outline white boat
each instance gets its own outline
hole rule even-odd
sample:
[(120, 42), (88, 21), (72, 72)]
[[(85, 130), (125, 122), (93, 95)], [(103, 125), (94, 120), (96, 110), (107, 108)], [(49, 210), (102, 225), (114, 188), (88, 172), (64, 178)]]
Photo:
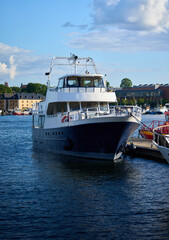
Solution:
[(24, 115), (32, 115), (32, 109), (28, 109), (23, 111)]
[[(46, 96), (46, 100), (33, 107), (33, 129), (32, 127), (33, 144), (34, 148), (47, 151), (53, 153), (58, 153), (73, 156), (95, 159), (103, 159), (112, 160), (120, 157), (128, 139), (139, 126), (140, 125), (137, 119), (141, 120), (141, 108), (134, 106), (110, 106), (117, 101), (115, 92), (108, 92), (106, 86), (106, 82), (101, 74), (98, 74), (95, 64), (92, 58), (79, 58), (72, 54), (69, 58), (61, 57), (56, 57), (52, 58), (50, 69), (50, 72), (45, 74), (48, 75), (48, 87)], [(57, 87), (50, 87), (50, 82), (53, 70), (53, 67), (57, 64), (58, 66), (63, 65), (68, 65), (74, 68), (74, 74), (67, 74), (59, 78)], [(84, 73), (77, 73), (79, 68), (83, 69)], [(89, 73), (89, 68), (93, 69), (95, 73)]]
[(24, 115), (24, 112), (20, 109), (14, 109), (12, 113), (12, 115)]
[(169, 103), (167, 103), (166, 102), (165, 107), (169, 112)]
[(168, 133), (169, 129), (169, 125), (163, 125), (158, 127), (153, 130), (153, 143), (158, 149), (161, 153), (168, 163), (169, 163), (169, 135), (164, 133), (164, 132)]
[(154, 112), (157, 114), (163, 114), (167, 111), (169, 110), (164, 106), (162, 107), (158, 107), (157, 110), (156, 108)]

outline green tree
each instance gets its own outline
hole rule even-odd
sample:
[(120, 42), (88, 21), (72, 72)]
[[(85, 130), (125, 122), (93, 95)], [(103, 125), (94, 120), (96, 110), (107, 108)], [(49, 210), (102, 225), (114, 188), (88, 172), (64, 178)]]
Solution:
[(12, 89), (2, 84), (0, 84), (0, 94), (7, 93), (12, 93)]
[(142, 107), (145, 103), (145, 99), (144, 98), (140, 98), (136, 100), (138, 101), (137, 102), (139, 106), (142, 105)]
[(126, 78), (122, 79), (121, 82), (120, 87), (123, 88), (128, 88), (132, 87), (132, 81), (130, 79)]
[(23, 88), (22, 87), (21, 92), (27, 93), (27, 88)]
[(35, 93), (39, 93), (44, 95), (44, 96), (46, 95), (47, 87), (46, 85), (38, 83), (28, 83), (27, 88), (22, 89), (22, 92)]
[(109, 83), (107, 80), (106, 85), (107, 88), (110, 87), (110, 81)]
[(12, 88), (11, 86), (12, 92), (19, 93), (21, 91), (20, 87), (13, 86)]

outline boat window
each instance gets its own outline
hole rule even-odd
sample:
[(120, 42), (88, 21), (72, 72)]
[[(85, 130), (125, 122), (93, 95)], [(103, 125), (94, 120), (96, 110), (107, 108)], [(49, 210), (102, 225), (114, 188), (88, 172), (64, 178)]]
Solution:
[(38, 127), (38, 115), (33, 115), (33, 120), (32, 125), (33, 123), (33, 128)]
[(82, 109), (91, 108), (97, 108), (98, 106), (98, 102), (81, 102)]
[(79, 82), (78, 77), (68, 77), (67, 82), (67, 87), (79, 87)]
[(108, 103), (106, 102), (100, 102), (100, 110), (103, 111), (107, 111), (108, 107)]
[(165, 106), (168, 110), (169, 108), (169, 103), (166, 103)]
[(53, 115), (58, 113), (60, 112), (64, 113), (62, 112), (67, 112), (67, 103), (65, 102), (51, 102), (53, 103), (49, 103), (47, 111), (47, 115)]
[(58, 88), (63, 88), (64, 84), (64, 79), (60, 79), (58, 84)]
[(43, 128), (44, 126), (45, 116), (43, 115), (39, 115), (38, 122), (38, 124), (39, 128)]
[(79, 102), (70, 102), (69, 104), (70, 108), (70, 112), (71, 111), (79, 110), (80, 109), (80, 105)]
[(104, 87), (103, 80), (102, 78), (95, 78), (94, 81), (94, 87)]
[(91, 77), (82, 77), (80, 81), (80, 86), (83, 87), (104, 87), (103, 80), (101, 77), (93, 77), (95, 78)]
[(82, 77), (80, 82), (80, 86), (83, 87), (93, 87), (93, 79), (91, 78), (84, 78)]
[(34, 129), (35, 125), (35, 119), (33, 118), (35, 118), (33, 114), (32, 122), (32, 126)]

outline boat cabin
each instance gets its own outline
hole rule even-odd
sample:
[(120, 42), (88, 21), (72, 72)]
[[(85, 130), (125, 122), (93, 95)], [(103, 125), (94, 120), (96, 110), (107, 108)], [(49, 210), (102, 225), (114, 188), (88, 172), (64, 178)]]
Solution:
[(105, 88), (103, 79), (101, 75), (86, 75), (88, 76), (81, 75), (83, 76), (77, 75), (73, 75), (75, 76), (70, 75), (66, 75), (66, 76), (60, 78), (58, 84), (58, 88), (77, 88), (81, 87), (85, 88), (90, 87), (103, 88), (104, 86)]
[(68, 112), (84, 110), (83, 111), (89, 110), (87, 111), (97, 111), (98, 107), (100, 110), (101, 111), (108, 111), (109, 109), (109, 103), (105, 102), (50, 102), (47, 109), (47, 115), (55, 115), (61, 113), (62, 115)]

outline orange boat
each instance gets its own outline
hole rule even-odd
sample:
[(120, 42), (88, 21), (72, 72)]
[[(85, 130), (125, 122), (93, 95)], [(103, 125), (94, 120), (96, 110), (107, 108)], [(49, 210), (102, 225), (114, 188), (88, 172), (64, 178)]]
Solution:
[[(166, 112), (165, 113), (165, 121), (161, 121), (155, 120), (152, 121), (149, 126), (143, 125), (139, 131), (140, 135), (144, 138), (146, 139), (150, 139), (153, 140), (153, 129), (157, 128), (157, 127), (169, 124), (169, 111), (168, 111)], [(165, 134), (169, 134), (169, 129), (167, 127), (163, 127), (165, 128), (162, 128), (162, 132), (159, 133)]]

